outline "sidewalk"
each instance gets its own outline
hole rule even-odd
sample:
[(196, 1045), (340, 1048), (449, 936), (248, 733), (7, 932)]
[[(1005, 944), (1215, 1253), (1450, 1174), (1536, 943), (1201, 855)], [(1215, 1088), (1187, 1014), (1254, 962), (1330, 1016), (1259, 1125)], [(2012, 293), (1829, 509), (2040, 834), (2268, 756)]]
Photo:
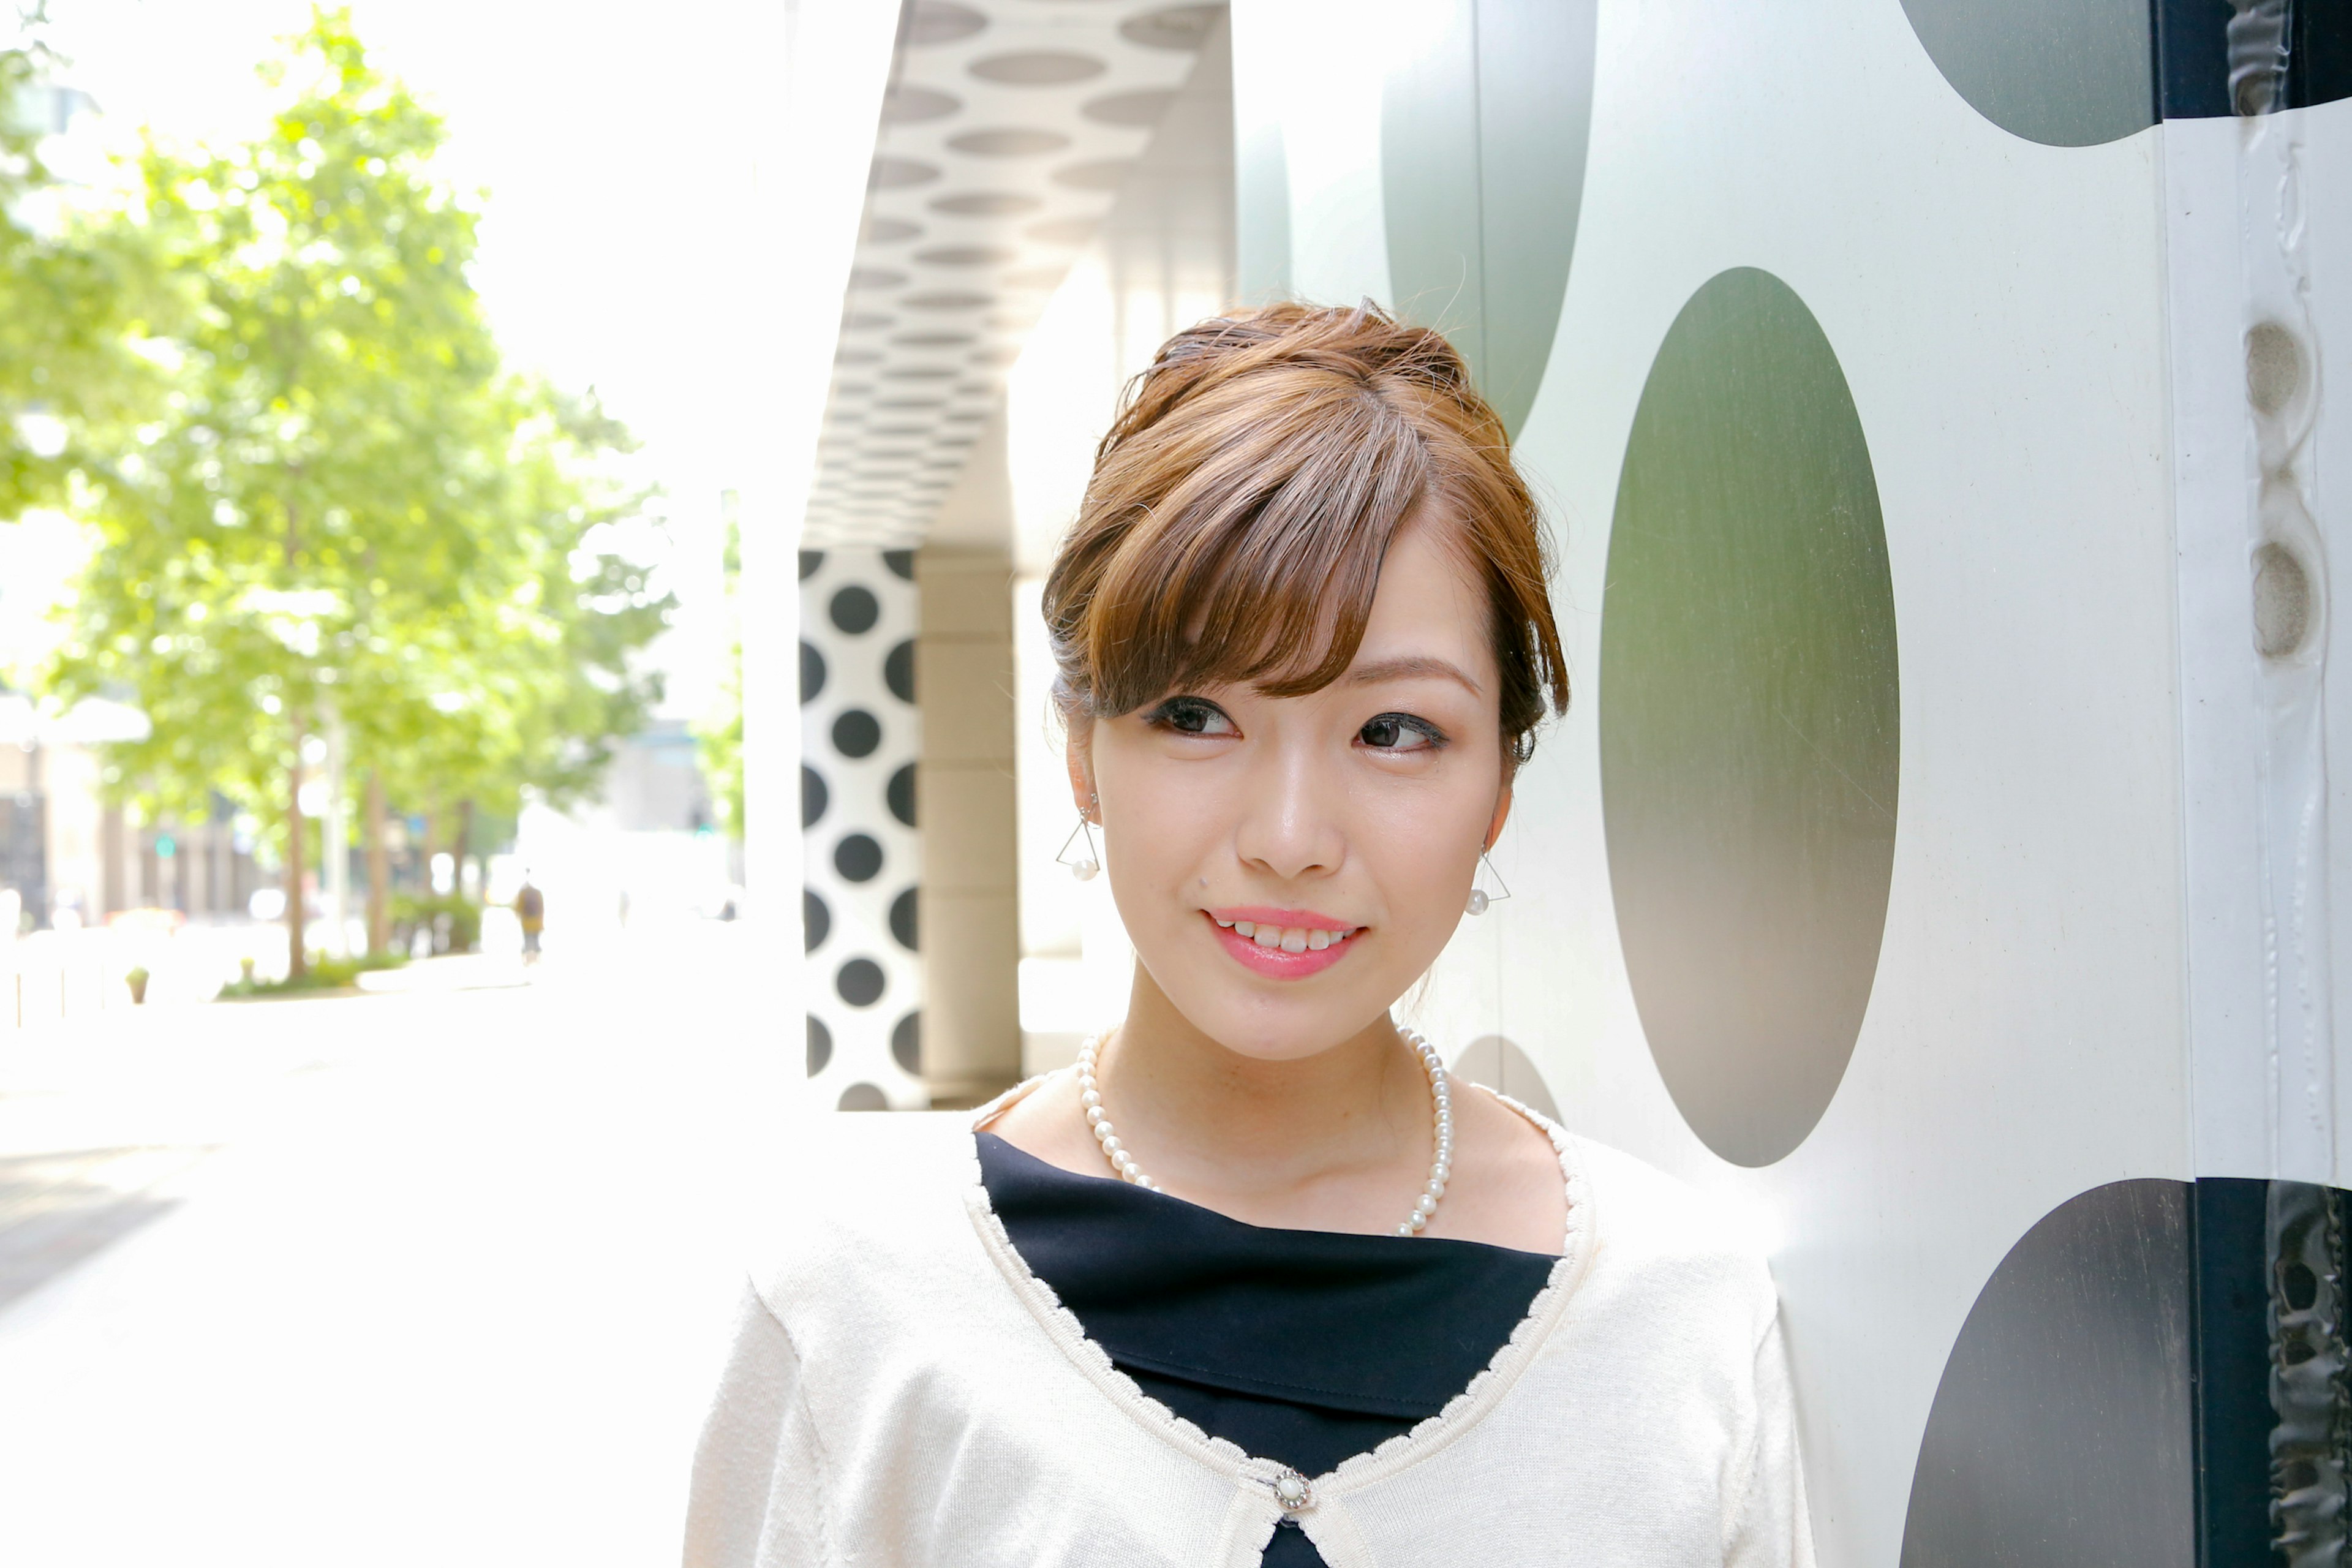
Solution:
[[(530, 985), (163, 1010), (108, 1033), (0, 1045), (0, 1251), (16, 1295), (0, 1302), (0, 1563), (101, 1568), (151, 1560), (262, 1568), (562, 1563), (573, 1568), (674, 1562), (688, 1460), (740, 1287), (743, 1226), (762, 1168), (791, 1128), (792, 1007), (735, 1005), (748, 966), (729, 931), (699, 929), (595, 955), (553, 953)], [(745, 1034), (747, 1017), (780, 1038), (767, 1046)]]

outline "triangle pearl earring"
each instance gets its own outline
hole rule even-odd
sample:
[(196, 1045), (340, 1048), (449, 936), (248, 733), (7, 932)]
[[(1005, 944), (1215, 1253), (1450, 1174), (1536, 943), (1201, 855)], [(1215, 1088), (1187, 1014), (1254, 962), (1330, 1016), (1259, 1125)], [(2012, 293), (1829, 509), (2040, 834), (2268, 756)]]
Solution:
[(1498, 890), (1490, 893), (1475, 884), (1465, 901), (1465, 912), (1472, 916), (1482, 915), (1493, 903), (1511, 898), (1510, 891), (1483, 850), (1480, 858), (1480, 867), (1485, 876), (1491, 878)]

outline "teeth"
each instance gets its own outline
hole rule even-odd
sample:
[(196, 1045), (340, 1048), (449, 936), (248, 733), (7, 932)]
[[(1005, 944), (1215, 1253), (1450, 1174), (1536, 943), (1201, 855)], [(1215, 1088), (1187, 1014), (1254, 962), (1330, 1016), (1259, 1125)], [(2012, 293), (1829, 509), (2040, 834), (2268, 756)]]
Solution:
[(1350, 938), (1359, 928), (1325, 929), (1280, 927), (1244, 921), (1224, 921), (1212, 916), (1217, 925), (1267, 949), (1278, 949), (1291, 953), (1325, 951)]

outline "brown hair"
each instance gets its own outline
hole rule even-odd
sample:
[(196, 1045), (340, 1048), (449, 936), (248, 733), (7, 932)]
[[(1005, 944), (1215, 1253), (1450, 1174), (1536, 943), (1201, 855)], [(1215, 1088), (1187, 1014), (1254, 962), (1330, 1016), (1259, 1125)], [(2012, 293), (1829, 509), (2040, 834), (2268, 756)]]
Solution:
[(1349, 310), (1286, 303), (1205, 321), (1173, 337), (1129, 386), (1116, 422), (1102, 441), (1078, 519), (1062, 545), (1045, 588), (1044, 608), (1059, 671), (1055, 693), (1066, 717), (1120, 715), (1184, 687), (1211, 681), (1250, 682), (1273, 697), (1317, 691), (1343, 675), (1361, 641), (1385, 553), (1397, 531), (1426, 500), (1443, 502), (1454, 546), (1486, 585), (1503, 736), (1511, 757), (1525, 760), (1547, 702), (1564, 711), (1570, 686), (1546, 585), (1546, 552), (1534, 500), (1511, 462), (1507, 434), (1454, 350), (1437, 331), (1401, 324), (1369, 302)]

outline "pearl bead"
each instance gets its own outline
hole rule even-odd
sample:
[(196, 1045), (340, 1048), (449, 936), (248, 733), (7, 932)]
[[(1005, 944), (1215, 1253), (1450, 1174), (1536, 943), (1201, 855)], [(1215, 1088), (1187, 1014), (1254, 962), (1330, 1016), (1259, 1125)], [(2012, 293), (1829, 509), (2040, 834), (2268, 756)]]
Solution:
[[(1402, 1030), (1400, 1037), (1416, 1054), (1430, 1080), (1435, 1154), (1426, 1184), (1406, 1222), (1396, 1227), (1395, 1235), (1408, 1238), (1423, 1231), (1445, 1193), (1450, 1180), (1453, 1131), (1450, 1086), (1441, 1054), (1415, 1031)], [(1096, 1075), (1101, 1037), (1096, 1036), (1082, 1043), (1076, 1063), (1081, 1104), (1089, 1125), (1114, 1172), (1122, 1179), (1150, 1192), (1163, 1191), (1118, 1138), (1105, 1110)]]

